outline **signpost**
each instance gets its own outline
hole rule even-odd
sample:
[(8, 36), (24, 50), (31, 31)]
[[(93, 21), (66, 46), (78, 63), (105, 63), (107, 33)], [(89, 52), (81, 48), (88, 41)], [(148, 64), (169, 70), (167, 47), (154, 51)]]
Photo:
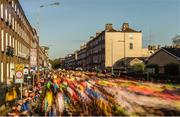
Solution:
[(15, 83), (20, 83), (21, 85), (21, 100), (22, 98), (22, 93), (23, 87), (22, 89), (22, 84), (24, 81), (24, 65), (22, 64), (16, 64), (15, 67), (15, 75), (16, 75), (15, 79)]

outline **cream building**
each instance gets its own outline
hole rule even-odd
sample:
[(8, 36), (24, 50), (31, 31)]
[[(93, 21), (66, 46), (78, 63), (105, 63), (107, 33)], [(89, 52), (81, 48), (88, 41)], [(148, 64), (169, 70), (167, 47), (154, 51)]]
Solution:
[(132, 29), (130, 29), (128, 24), (126, 23), (124, 23), (122, 27), (122, 31), (112, 32), (108, 32), (108, 30), (105, 34), (105, 56), (105, 67), (110, 67), (118, 60), (125, 57), (141, 57), (142, 55), (142, 32), (140, 31), (136, 31)]
[(86, 65), (87, 69), (98, 69), (102, 70), (105, 69), (110, 68), (119, 60), (126, 57), (141, 57), (150, 56), (147, 54), (148, 49), (142, 49), (142, 33), (141, 31), (137, 31), (130, 28), (128, 23), (124, 23), (121, 30), (116, 30), (114, 29), (112, 24), (106, 24), (105, 29), (105, 30), (100, 33), (96, 33), (96, 37), (91, 37), (90, 41), (87, 44), (87, 54)]
[[(134, 57), (134, 58), (143, 57), (147, 57), (151, 55), (152, 54), (149, 50), (148, 48), (142, 48), (142, 33), (141, 31), (137, 31), (131, 28), (130, 28), (128, 23), (123, 23), (122, 27), (119, 31), (114, 29), (112, 24), (106, 24), (104, 30), (100, 32), (96, 32), (96, 33), (95, 37), (91, 36), (85, 47), (80, 49), (77, 53), (77, 65), (84, 68), (84, 70), (103, 70), (112, 68), (113, 65), (119, 60), (123, 58)], [(70, 65), (71, 62), (66, 62), (68, 61), (72, 59), (69, 59), (75, 56), (67, 56), (65, 60), (65, 66)]]

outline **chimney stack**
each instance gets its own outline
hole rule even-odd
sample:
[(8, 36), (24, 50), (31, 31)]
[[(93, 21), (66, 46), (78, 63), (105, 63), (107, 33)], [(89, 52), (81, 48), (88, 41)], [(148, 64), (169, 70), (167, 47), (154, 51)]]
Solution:
[(106, 23), (105, 30), (108, 31), (109, 31), (113, 29), (113, 24), (109, 23), (107, 25)]
[(122, 27), (122, 31), (123, 31), (129, 28), (129, 24), (127, 23), (123, 23)]
[(94, 36), (90, 36), (90, 39), (89, 40), (95, 39), (94, 38)]
[(100, 32), (96, 32), (96, 37), (99, 36)]

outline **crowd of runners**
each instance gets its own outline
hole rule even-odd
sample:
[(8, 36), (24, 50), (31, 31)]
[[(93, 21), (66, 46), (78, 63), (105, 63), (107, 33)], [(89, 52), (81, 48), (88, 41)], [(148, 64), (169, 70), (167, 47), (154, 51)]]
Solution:
[[(14, 97), (13, 102), (9, 101), (12, 106), (12, 111), (7, 115), (11, 116), (28, 115), (45, 116), (80, 116), (78, 115), (87, 116), (95, 116), (100, 115), (98, 116), (127, 115), (163, 115), (170, 114), (168, 112), (173, 115), (178, 113), (180, 109), (178, 105), (180, 101), (180, 95), (176, 92), (180, 87), (159, 84), (145, 83), (111, 78), (110, 76), (103, 74), (98, 74), (90, 72), (86, 72), (68, 71), (63, 70), (59, 71), (52, 71), (48, 73), (46, 78), (41, 78), (40, 80), (36, 80), (34, 87), (30, 88), (24, 88), (23, 93), (23, 99), (19, 99), (15, 91), (13, 91)], [(29, 87), (26, 83), (23, 87)], [(167, 110), (165, 112), (161, 111), (163, 109)], [(169, 91), (167, 94), (167, 90)]]
[[(9, 116), (17, 116), (24, 115), (22, 116), (34, 115), (55, 116), (60, 115), (64, 115), (68, 116), (75, 115), (111, 115), (111, 109), (106, 100), (104, 98), (106, 97), (101, 97), (100, 93), (95, 92), (95, 88), (90, 82), (89, 83), (87, 78), (90, 78), (86, 75), (88, 74), (74, 72), (72, 71), (50, 71), (45, 80), (43, 77), (41, 80), (36, 80), (36, 82), (33, 88), (29, 89), (28, 88), (28, 84), (24, 84), (23, 93), (23, 97), (22, 99), (18, 98), (17, 94), (15, 90), (10, 90), (14, 92), (10, 96), (6, 96), (6, 98), (13, 97), (15, 97), (9, 101), (7, 99), (6, 101), (12, 108), (11, 112), (8, 113)], [(96, 106), (98, 102), (100, 107), (100, 108)]]

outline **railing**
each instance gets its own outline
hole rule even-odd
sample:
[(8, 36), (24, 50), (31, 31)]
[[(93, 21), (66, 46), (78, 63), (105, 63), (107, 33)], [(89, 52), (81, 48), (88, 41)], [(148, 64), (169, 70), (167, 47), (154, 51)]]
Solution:
[(180, 76), (175, 76), (163, 74), (154, 74), (138, 73), (121, 73), (121, 75), (122, 77), (130, 80), (147, 81), (162, 83), (167, 83), (180, 84)]

